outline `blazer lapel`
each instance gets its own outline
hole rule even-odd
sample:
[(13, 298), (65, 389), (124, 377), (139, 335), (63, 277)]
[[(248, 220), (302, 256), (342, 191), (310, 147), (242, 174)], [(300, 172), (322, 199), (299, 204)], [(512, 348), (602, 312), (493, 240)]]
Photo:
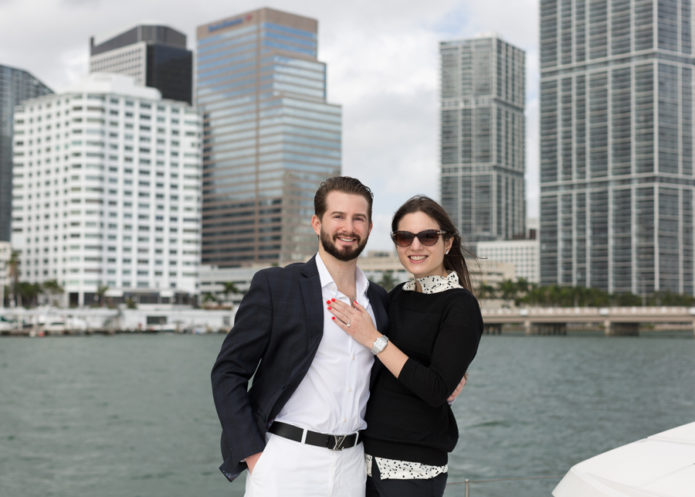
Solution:
[(379, 298), (374, 290), (374, 284), (370, 281), (367, 293), (369, 298), (370, 302), (376, 321), (376, 328), (382, 332), (385, 332), (388, 324), (388, 320), (384, 304), (380, 298)]
[[(368, 295), (372, 309), (375, 317), (377, 329), (388, 336), (388, 319), (387, 310), (385, 307), (385, 302), (380, 299), (374, 289), (375, 288), (374, 283), (370, 282), (368, 290)], [(375, 380), (384, 368), (383, 364), (379, 360), (375, 360), (370, 375), (370, 388), (373, 387)]]
[(303, 303), (308, 345), (310, 351), (313, 354), (317, 348), (323, 335), (323, 302), (321, 290), (320, 279), (314, 256), (304, 266), (301, 270), (302, 277), (300, 281), (300, 288)]

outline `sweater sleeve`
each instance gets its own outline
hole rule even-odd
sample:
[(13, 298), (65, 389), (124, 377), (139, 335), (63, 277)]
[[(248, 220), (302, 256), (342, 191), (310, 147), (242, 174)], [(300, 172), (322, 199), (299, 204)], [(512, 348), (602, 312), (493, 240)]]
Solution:
[(406, 361), (397, 380), (429, 405), (436, 407), (445, 403), (465, 373), (476, 354), (483, 328), (482, 316), (476, 299), (468, 292), (457, 292), (457, 298), (452, 298), (444, 309), (437, 337), (433, 347), (430, 365), (425, 365), (411, 358)]

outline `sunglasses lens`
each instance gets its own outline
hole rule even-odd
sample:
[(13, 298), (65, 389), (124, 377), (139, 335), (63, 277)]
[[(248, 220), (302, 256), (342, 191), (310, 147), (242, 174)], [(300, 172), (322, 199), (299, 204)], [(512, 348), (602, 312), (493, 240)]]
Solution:
[(397, 246), (403, 247), (407, 247), (411, 245), (416, 236), (421, 244), (427, 246), (433, 246), (438, 242), (440, 234), (439, 230), (425, 230), (415, 234), (408, 231), (398, 231), (393, 233), (392, 237)]
[(415, 235), (409, 232), (399, 231), (393, 234), (393, 239), (396, 245), (403, 247), (407, 247), (411, 244), (413, 240)]
[(426, 230), (416, 234), (421, 243), (426, 246), (432, 246), (436, 244), (439, 238), (439, 232), (435, 230)]

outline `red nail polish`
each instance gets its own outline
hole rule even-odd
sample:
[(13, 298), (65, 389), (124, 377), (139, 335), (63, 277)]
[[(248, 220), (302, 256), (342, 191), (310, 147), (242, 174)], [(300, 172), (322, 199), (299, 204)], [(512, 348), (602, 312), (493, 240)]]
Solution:
[(328, 310), (331, 310), (332, 309), (329, 305), (328, 308)]
[(326, 303), (329, 304), (332, 302), (329, 300), (327, 300)]
[(332, 318), (332, 320), (335, 320), (336, 319), (334, 315)]
[(334, 298), (330, 299), (334, 302), (337, 300)]

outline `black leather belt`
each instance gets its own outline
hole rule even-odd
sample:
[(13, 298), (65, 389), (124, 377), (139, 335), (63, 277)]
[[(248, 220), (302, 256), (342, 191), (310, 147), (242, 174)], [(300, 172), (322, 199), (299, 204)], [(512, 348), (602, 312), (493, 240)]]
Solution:
[(348, 435), (331, 435), (319, 433), (304, 429), (282, 422), (275, 422), (269, 427), (269, 432), (288, 439), (298, 442), (334, 450), (340, 450), (353, 447), (359, 443), (359, 433), (355, 433)]

